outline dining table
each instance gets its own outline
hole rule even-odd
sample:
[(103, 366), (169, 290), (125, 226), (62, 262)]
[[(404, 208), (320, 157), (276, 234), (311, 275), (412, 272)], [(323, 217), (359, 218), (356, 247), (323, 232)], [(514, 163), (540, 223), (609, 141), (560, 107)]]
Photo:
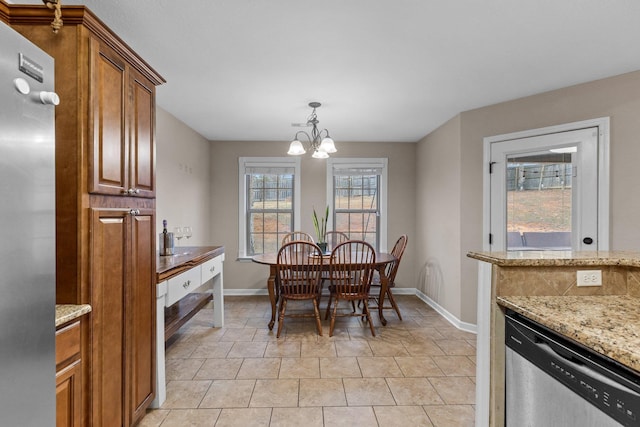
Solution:
[[(277, 253), (266, 253), (253, 256), (252, 262), (269, 266), (269, 276), (267, 281), (267, 285), (271, 306), (271, 318), (268, 324), (270, 331), (275, 324), (276, 312), (276, 307), (278, 299), (278, 293), (275, 286), (276, 280)], [(384, 298), (386, 294), (388, 286), (388, 278), (385, 273), (385, 269), (386, 265), (396, 260), (396, 257), (390, 253), (382, 252), (376, 252), (375, 262), (374, 265), (380, 276), (380, 293), (378, 299), (378, 312), (380, 320), (384, 327), (388, 323), (383, 314), (383, 306)], [(322, 271), (329, 271), (330, 265), (330, 255), (328, 254), (323, 256)]]

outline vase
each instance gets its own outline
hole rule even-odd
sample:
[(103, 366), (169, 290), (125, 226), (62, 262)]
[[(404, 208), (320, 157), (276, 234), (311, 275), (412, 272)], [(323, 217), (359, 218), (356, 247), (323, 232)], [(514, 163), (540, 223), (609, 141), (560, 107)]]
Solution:
[(321, 242), (323, 243), (317, 243), (318, 246), (321, 250), (324, 255), (327, 251), (327, 243), (325, 242)]

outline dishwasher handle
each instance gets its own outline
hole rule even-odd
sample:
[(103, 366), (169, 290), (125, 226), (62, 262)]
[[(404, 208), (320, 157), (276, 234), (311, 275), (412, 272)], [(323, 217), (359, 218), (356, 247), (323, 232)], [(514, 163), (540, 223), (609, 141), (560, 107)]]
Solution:
[[(542, 353), (543, 351), (550, 361), (561, 361), (568, 365), (569, 369), (582, 374), (592, 379), (611, 387), (626, 393), (632, 394), (633, 396), (640, 397), (640, 394), (629, 388), (613, 380), (588, 366), (582, 361), (571, 355), (572, 351), (557, 345), (552, 346), (541, 340), (535, 344)], [(560, 369), (560, 365), (555, 365)]]

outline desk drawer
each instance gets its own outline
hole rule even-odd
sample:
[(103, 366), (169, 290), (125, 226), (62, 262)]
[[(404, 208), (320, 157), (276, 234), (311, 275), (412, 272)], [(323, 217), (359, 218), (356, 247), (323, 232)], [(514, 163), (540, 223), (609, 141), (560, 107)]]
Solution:
[(55, 340), (56, 346), (56, 365), (60, 366), (61, 363), (69, 360), (80, 354), (81, 330), (79, 320), (56, 331), (56, 336)]
[(198, 288), (201, 284), (201, 274), (199, 268), (193, 268), (185, 272), (184, 272), (179, 275), (169, 279), (167, 285), (166, 306), (170, 306), (191, 292)]
[(222, 272), (222, 256), (218, 256), (202, 264), (201, 268), (202, 270), (202, 283), (204, 283)]

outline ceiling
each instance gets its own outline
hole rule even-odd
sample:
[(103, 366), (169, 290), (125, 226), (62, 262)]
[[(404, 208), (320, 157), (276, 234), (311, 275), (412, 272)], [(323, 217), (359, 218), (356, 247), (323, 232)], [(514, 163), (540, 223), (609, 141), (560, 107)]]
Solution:
[[(327, 127), (339, 146), (340, 141), (370, 141), (415, 142), (460, 112), (508, 100), (640, 69), (638, 46), (640, 39), (640, 0), (315, 0), (134, 0), (61, 0), (63, 4), (85, 4), (168, 81), (157, 89), (157, 104), (209, 140), (291, 140), (296, 130), (291, 124), (305, 122), (311, 110), (307, 105), (311, 100), (323, 103), (317, 112), (321, 127)], [(24, 3), (42, 4), (41, 0), (29, 0)]]

